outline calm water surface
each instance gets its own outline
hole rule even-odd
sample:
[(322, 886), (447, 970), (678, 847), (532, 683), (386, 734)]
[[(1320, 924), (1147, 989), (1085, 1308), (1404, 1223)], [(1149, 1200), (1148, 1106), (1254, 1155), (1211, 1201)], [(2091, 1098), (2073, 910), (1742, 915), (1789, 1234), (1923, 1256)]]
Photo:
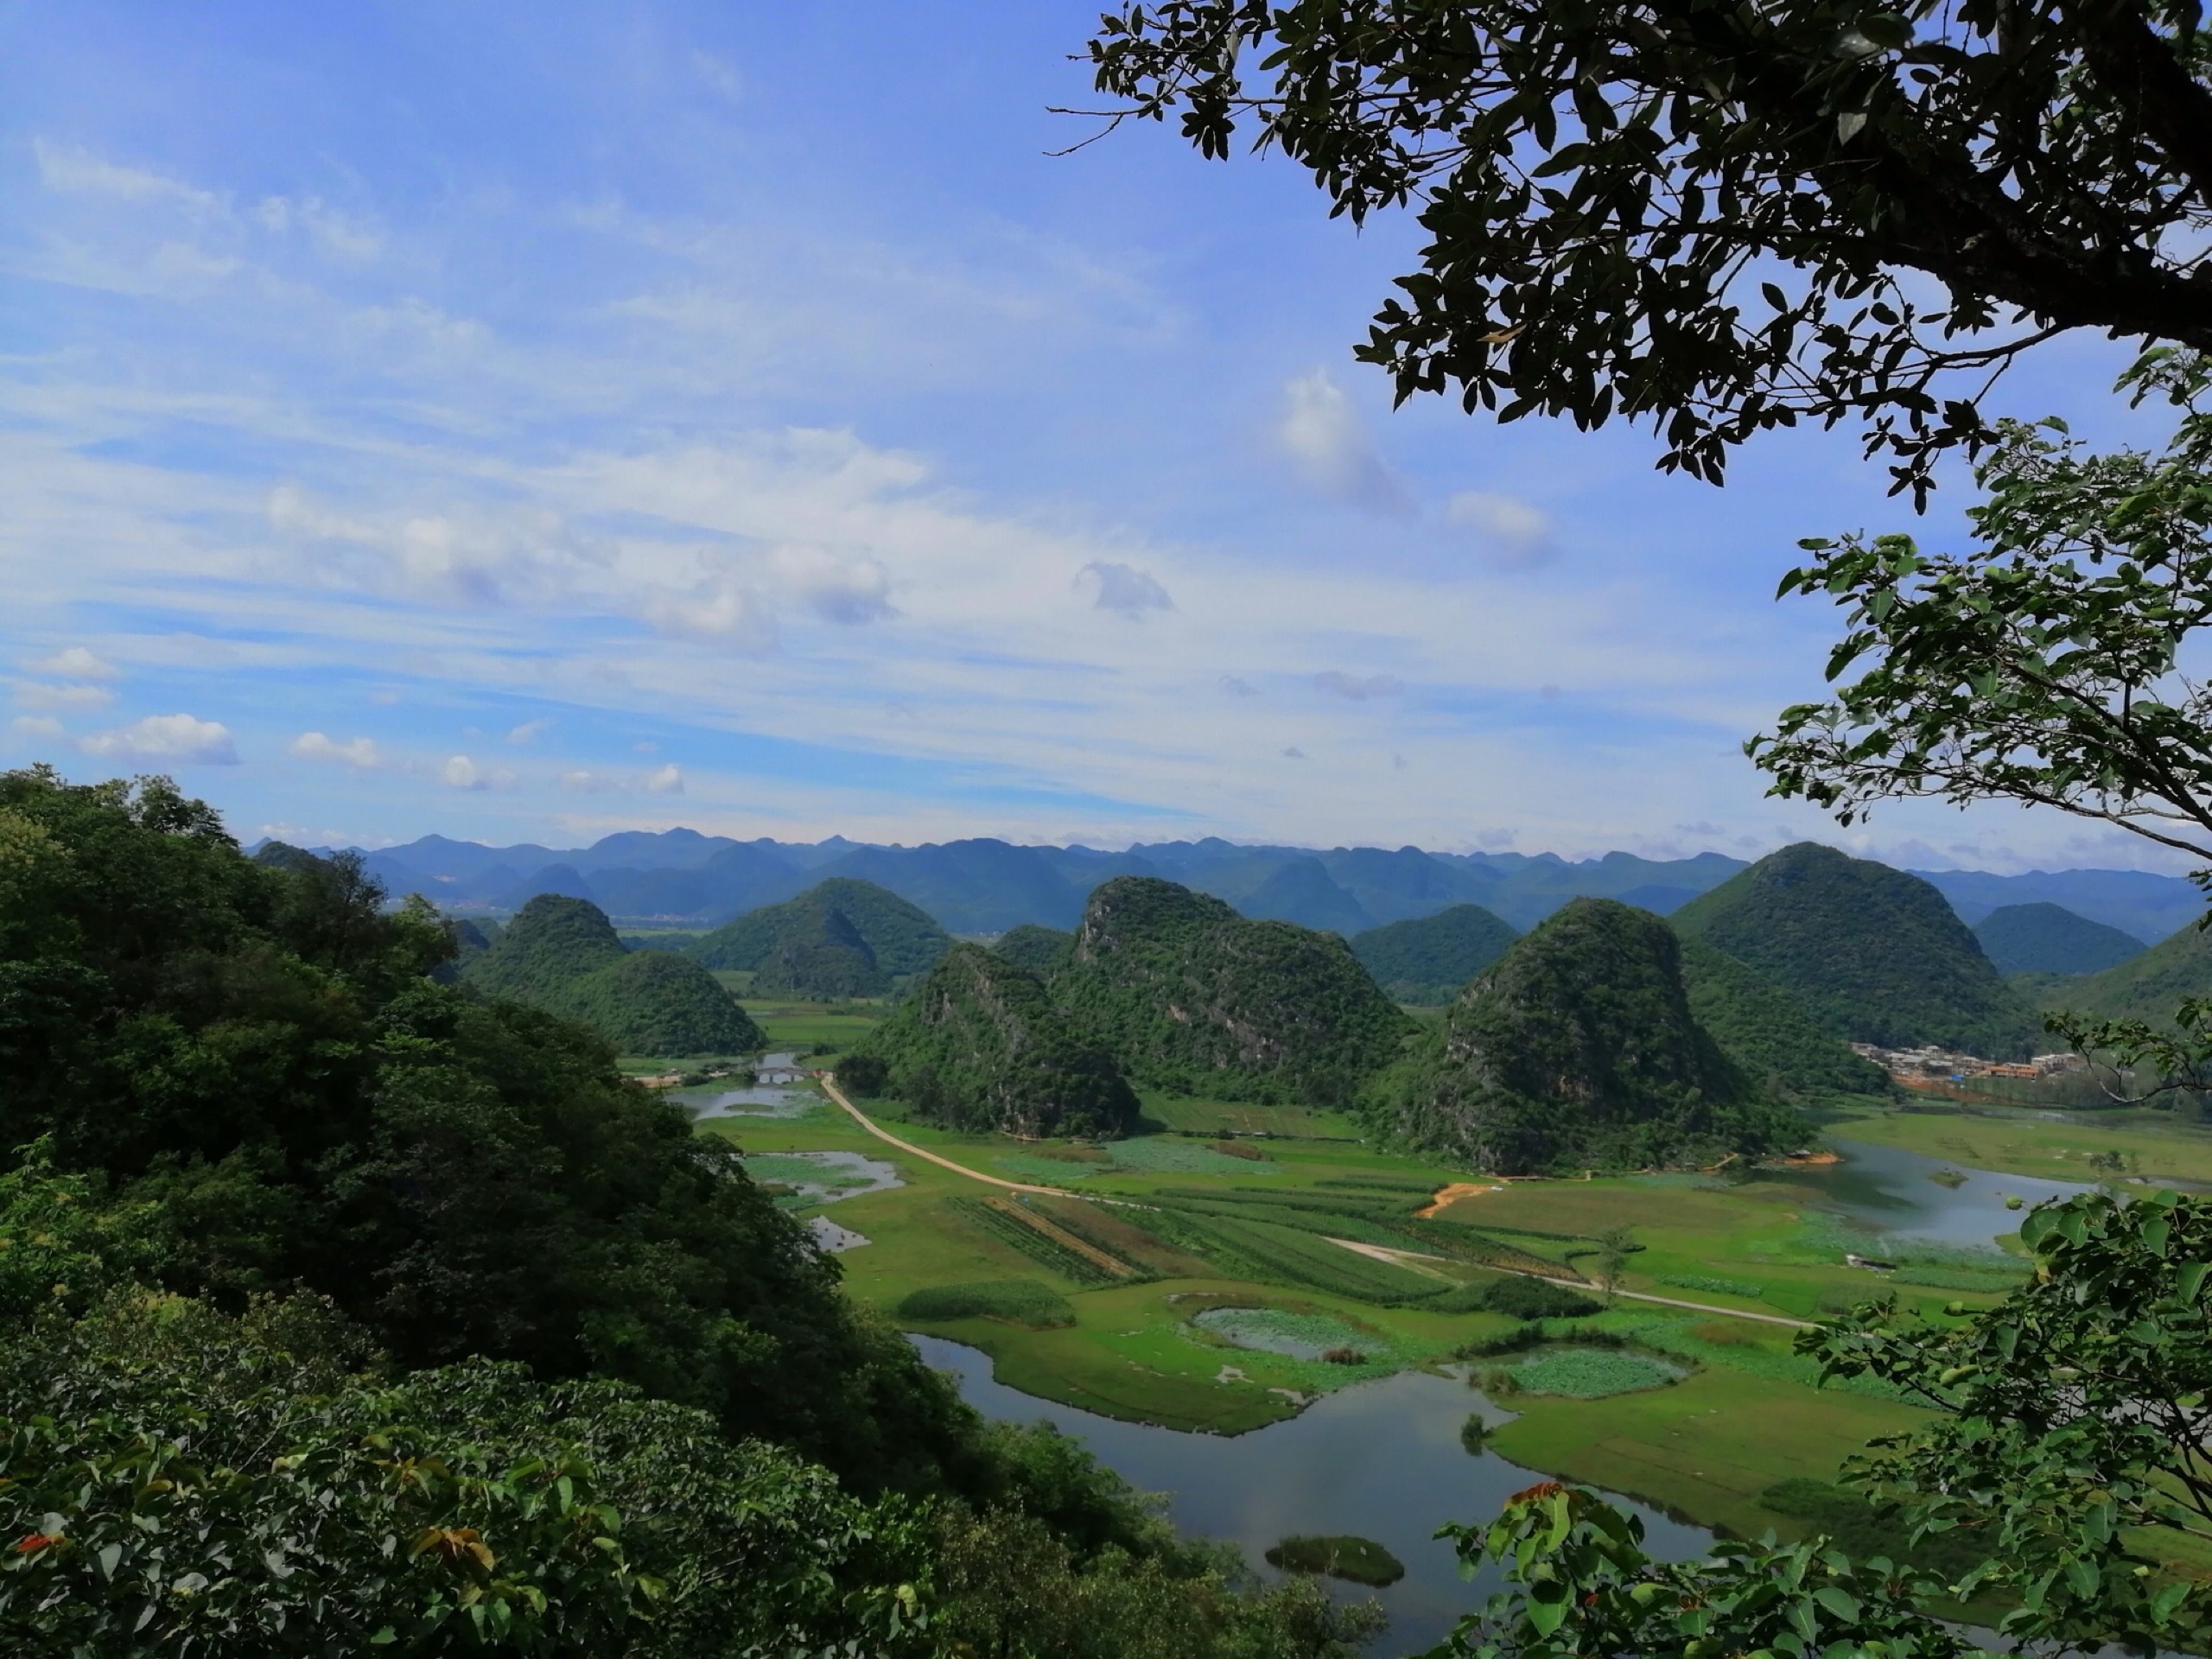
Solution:
[[(1186, 1534), (1237, 1543), (1256, 1568), (1266, 1548), (1291, 1533), (1353, 1534), (1382, 1543), (1406, 1565), (1408, 1576), (1380, 1592), (1330, 1582), (1348, 1600), (1374, 1594), (1390, 1615), (1390, 1628), (1376, 1646), (1378, 1655), (1418, 1652), (1441, 1640), (1459, 1617), (1500, 1586), (1495, 1573), (1463, 1581), (1452, 1549), (1433, 1535), (1446, 1522), (1487, 1522), (1510, 1495), (1544, 1478), (1488, 1452), (1471, 1457), (1459, 1445), (1459, 1432), (1471, 1409), (1494, 1425), (1510, 1418), (1457, 1378), (1410, 1371), (1332, 1394), (1291, 1419), (1235, 1437), (1188, 1433), (1109, 1419), (1024, 1395), (994, 1380), (988, 1355), (940, 1338), (911, 1337), (932, 1366), (957, 1374), (963, 1396), (988, 1416), (1016, 1421), (1046, 1421), (1084, 1441), (1097, 1457), (1141, 1490), (1170, 1495), (1172, 1520)], [(1649, 1548), (1671, 1560), (1702, 1554), (1712, 1534), (1620, 1499), (1644, 1519)]]
[[(730, 1117), (797, 1118), (820, 1103), (821, 1096), (807, 1088), (775, 1084), (766, 1084), (729, 1089), (710, 1087), (675, 1091), (671, 1096), (691, 1111), (696, 1119)], [(758, 1065), (763, 1071), (791, 1068), (798, 1063), (794, 1052), (764, 1053)]]
[[(1839, 1166), (1791, 1171), (1788, 1179), (1819, 1191), (1832, 1206), (1848, 1217), (1891, 1236), (1929, 1238), (1952, 1244), (1987, 1246), (2017, 1231), (2024, 1214), (2005, 1207), (2008, 1197), (2024, 1199), (2024, 1210), (2048, 1198), (2069, 1197), (2090, 1189), (2089, 1185), (1985, 1172), (1891, 1147), (1831, 1139), (1830, 1143), (1847, 1160)], [(1931, 1178), (1947, 1170), (1967, 1177), (1963, 1183), (1952, 1188)]]

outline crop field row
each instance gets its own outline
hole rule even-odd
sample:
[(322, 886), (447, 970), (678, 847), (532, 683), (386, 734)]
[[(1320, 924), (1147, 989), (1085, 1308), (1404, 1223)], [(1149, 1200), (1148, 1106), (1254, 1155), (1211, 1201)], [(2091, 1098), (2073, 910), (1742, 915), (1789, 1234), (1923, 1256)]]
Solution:
[(994, 1199), (963, 1197), (948, 1199), (948, 1207), (966, 1222), (1052, 1271), (1083, 1285), (1109, 1285), (1134, 1276), (1139, 1270), (1125, 1262), (1126, 1271), (1113, 1271), (1065, 1238), (1039, 1229), (1014, 1206)]

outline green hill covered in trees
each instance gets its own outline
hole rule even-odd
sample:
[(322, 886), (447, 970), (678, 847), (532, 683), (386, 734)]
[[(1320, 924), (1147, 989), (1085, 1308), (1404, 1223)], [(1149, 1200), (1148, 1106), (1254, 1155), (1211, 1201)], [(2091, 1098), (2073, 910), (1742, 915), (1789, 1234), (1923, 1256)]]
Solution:
[(2001, 974), (2089, 975), (2105, 971), (2142, 954), (2145, 948), (2141, 941), (2115, 927), (2095, 922), (2054, 903), (2037, 902), (1999, 907), (1972, 928), (1986, 955)]
[(1514, 927), (1483, 907), (1471, 903), (1458, 905), (1431, 916), (1389, 924), (1357, 934), (1350, 940), (1353, 951), (1377, 982), (1401, 1001), (1417, 1004), (1446, 1003), (1470, 980), (1496, 962), (1519, 936)]
[(1248, 920), (1222, 901), (1156, 878), (1125, 875), (1102, 885), (1090, 897), (1067, 963), (1052, 988), (1077, 1033), (1113, 1056), (1131, 1078), (1150, 1086), (1226, 1099), (1348, 1102), (1363, 1080), (1392, 1058), (1409, 1024), (1338, 937), (1285, 923)]
[(728, 1054), (758, 1050), (764, 1041), (758, 1027), (706, 969), (684, 957), (664, 951), (626, 951), (605, 913), (588, 900), (544, 893), (531, 899), (487, 948), (472, 954), (462, 963), (461, 979), (488, 995), (511, 998), (591, 1023), (621, 1052), (648, 1055)]
[(2164, 1028), (2181, 1001), (2212, 996), (2212, 931), (2191, 923), (2128, 960), (2101, 973), (2069, 982), (2044, 985), (2037, 1000), (2046, 1008), (2110, 1019), (2135, 1019)]
[(1578, 898), (1515, 944), (1489, 971), (1470, 985), (1370, 1096), (1372, 1109), (1391, 1133), (1417, 1146), (1449, 1154), (1482, 1170), (1509, 1174), (1701, 1163), (1728, 1152), (1758, 1153), (1795, 1140), (1805, 1131), (1794, 1113), (1775, 1103), (1694, 1017), (1682, 978), (1680, 943), (1664, 920), (1612, 900)]
[(2039, 1023), (1986, 958), (1974, 937), (1936, 890), (1917, 877), (1809, 842), (1770, 855), (1673, 913), (1672, 925), (1684, 938), (1706, 940), (1795, 995), (1813, 1017), (1840, 1037), (1893, 1046), (1932, 1043), (1996, 1058), (2023, 1058), (2037, 1046)]
[(1878, 1095), (1886, 1091), (1886, 1074), (1814, 1019), (1795, 995), (1702, 938), (1682, 942), (1681, 971), (1692, 1014), (1745, 1073), (1781, 1096), (1810, 1100), (1837, 1094)]
[(750, 912), (701, 938), (690, 950), (691, 958), (709, 969), (752, 971), (756, 992), (829, 998), (885, 994), (899, 978), (925, 971), (950, 948), (950, 938), (927, 913), (906, 899), (869, 881), (842, 877), (825, 880), (789, 901)]
[(1040, 978), (1047, 977), (1064, 965), (1073, 949), (1074, 937), (1071, 932), (1027, 923), (1009, 930), (993, 943), (991, 949), (1007, 960)]
[(1066, 1018), (1036, 977), (990, 950), (970, 944), (955, 944), (864, 1045), (864, 1053), (881, 1060), (884, 1086), (927, 1119), (958, 1129), (992, 1130), (1021, 1135), (1117, 1136), (1133, 1127), (1139, 1109), (1136, 1096), (1110, 1057), (1070, 1034)]

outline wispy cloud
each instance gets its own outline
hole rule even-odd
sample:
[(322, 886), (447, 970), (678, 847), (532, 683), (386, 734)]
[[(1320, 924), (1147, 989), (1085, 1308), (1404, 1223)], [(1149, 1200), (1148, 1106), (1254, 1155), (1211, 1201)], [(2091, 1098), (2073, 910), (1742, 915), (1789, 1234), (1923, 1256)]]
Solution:
[(98, 709), (114, 702), (117, 693), (107, 686), (82, 683), (54, 683), (18, 680), (13, 685), (14, 700), (26, 707), (35, 709)]
[(1455, 529), (1471, 532), (1492, 563), (1509, 569), (1532, 569), (1550, 562), (1556, 555), (1550, 520), (1543, 512), (1523, 501), (1508, 495), (1463, 491), (1450, 497), (1445, 507), (1445, 522)]

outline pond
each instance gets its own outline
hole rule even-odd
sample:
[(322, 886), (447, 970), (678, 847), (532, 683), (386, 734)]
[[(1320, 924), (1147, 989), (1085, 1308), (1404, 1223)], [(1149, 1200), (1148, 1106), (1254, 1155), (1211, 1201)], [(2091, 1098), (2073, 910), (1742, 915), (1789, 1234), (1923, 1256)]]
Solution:
[[(939, 1338), (910, 1337), (931, 1365), (956, 1374), (963, 1397), (988, 1416), (1018, 1421), (1046, 1421), (1084, 1440), (1099, 1458), (1141, 1490), (1169, 1494), (1172, 1518), (1184, 1533), (1237, 1543), (1258, 1572), (1265, 1550), (1293, 1533), (1352, 1535), (1381, 1543), (1406, 1566), (1406, 1577), (1376, 1592), (1331, 1583), (1332, 1592), (1352, 1599), (1373, 1594), (1390, 1615), (1390, 1628), (1374, 1649), (1382, 1656), (1420, 1652), (1441, 1640), (1459, 1618), (1500, 1586), (1494, 1574), (1462, 1580), (1452, 1548), (1433, 1535), (1446, 1522), (1488, 1521), (1508, 1497), (1543, 1478), (1487, 1451), (1472, 1456), (1462, 1449), (1459, 1433), (1471, 1409), (1494, 1425), (1511, 1417), (1456, 1377), (1410, 1371), (1328, 1395), (1291, 1419), (1234, 1437), (1187, 1433), (1109, 1419), (1026, 1395), (994, 1380), (986, 1354)], [(1649, 1546), (1661, 1556), (1680, 1560), (1703, 1553), (1712, 1535), (1638, 1504), (1618, 1500), (1643, 1517)]]
[(808, 1151), (743, 1154), (747, 1173), (758, 1182), (773, 1184), (790, 1190), (781, 1197), (791, 1207), (810, 1207), (867, 1193), (897, 1188), (904, 1185), (893, 1164), (855, 1151)]
[[(1842, 1164), (1790, 1170), (1788, 1179), (1819, 1192), (1829, 1205), (1850, 1219), (1880, 1234), (1986, 1248), (2018, 1230), (2024, 1212), (2006, 1208), (2007, 1198), (2021, 1198), (2025, 1209), (2048, 1198), (2069, 1197), (2091, 1189), (2090, 1185), (1983, 1172), (1902, 1149), (1830, 1138), (1830, 1143), (1845, 1157)], [(1964, 1178), (1938, 1181), (1938, 1174)]]
[[(761, 1083), (738, 1088), (709, 1087), (675, 1090), (670, 1096), (690, 1109), (696, 1119), (734, 1117), (789, 1119), (799, 1117), (820, 1103), (821, 1096), (808, 1087)], [(763, 1075), (793, 1075), (798, 1064), (795, 1053), (774, 1052), (761, 1055), (756, 1068)]]

